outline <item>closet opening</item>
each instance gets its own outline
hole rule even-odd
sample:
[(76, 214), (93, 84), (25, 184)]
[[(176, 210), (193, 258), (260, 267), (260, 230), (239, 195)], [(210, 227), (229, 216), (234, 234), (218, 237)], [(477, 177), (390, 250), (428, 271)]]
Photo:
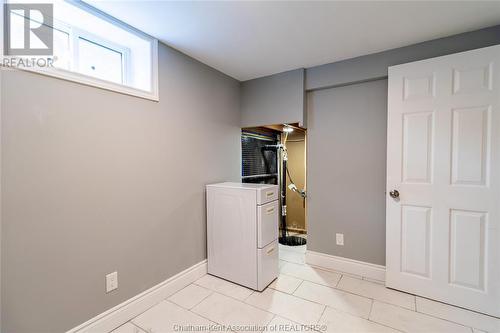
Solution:
[(242, 151), (242, 183), (249, 183), (273, 184), (279, 186), (280, 213), (279, 230), (279, 243), (283, 246), (288, 247), (305, 246), (307, 241), (307, 222), (306, 217), (307, 201), (306, 160), (306, 130), (297, 126), (297, 124), (280, 124), (242, 129), (241, 139)]

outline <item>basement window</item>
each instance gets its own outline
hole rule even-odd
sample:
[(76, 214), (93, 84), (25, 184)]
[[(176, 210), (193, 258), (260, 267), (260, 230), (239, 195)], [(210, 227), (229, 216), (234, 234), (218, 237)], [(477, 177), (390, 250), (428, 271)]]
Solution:
[[(80, 1), (72, 1), (44, 0), (43, 3), (51, 3), (53, 7), (52, 16), (50, 20), (32, 15), (28, 16), (24, 11), (10, 11), (10, 31), (11, 45), (23, 40), (23, 27), (27, 24), (41, 25), (52, 30), (53, 34), (53, 67), (22, 68), (40, 73), (105, 89), (158, 101), (158, 44), (157, 40), (98, 10)], [(8, 1), (9, 4), (26, 3), (23, 1)]]

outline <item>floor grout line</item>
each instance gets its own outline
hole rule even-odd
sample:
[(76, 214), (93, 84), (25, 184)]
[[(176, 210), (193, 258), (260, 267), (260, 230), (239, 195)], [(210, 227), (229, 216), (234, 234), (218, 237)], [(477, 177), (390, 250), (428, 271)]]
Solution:
[(247, 303), (245, 301), (251, 297), (255, 292), (256, 291), (252, 291), (250, 294), (241, 300), (243, 303)]
[(390, 326), (384, 323), (379, 322), (369, 319), (367, 319), (369, 322), (382, 326), (386, 327), (399, 332), (405, 332), (400, 329)]
[(138, 325), (132, 322), (132, 320), (131, 320), (127, 323), (129, 323), (138, 328), (142, 331), (146, 332), (148, 331)]
[[(306, 279), (302, 277), (298, 277), (295, 275), (289, 274), (291, 273), (281, 272), (280, 270), (280, 274), (281, 274), (294, 277), (300, 279), (306, 280)], [(327, 271), (323, 271), (328, 273), (332, 273), (334, 272)], [(338, 273), (337, 273), (335, 274), (342, 275)]]
[[(295, 265), (308, 267), (322, 271), (341, 275), (335, 285), (326, 285), (313, 281), (285, 273), (279, 273), (285, 275), (301, 280), (301, 281), (293, 291), (289, 293), (272, 288), (268, 286), (263, 292), (268, 289), (273, 292), (291, 296), (301, 300), (323, 306), (322, 311), (316, 323), (320, 323), (328, 307), (341, 313), (364, 320), (399, 331), (400, 329), (392, 327), (374, 320), (371, 317), (375, 303), (376, 302), (385, 304), (408, 311), (417, 313), (426, 317), (432, 318), (455, 324), (470, 329), (473, 333), (475, 329), (480, 329), (469, 325), (418, 311), (417, 304), (417, 296), (399, 291), (398, 292), (407, 295), (412, 295), (414, 298), (414, 309), (410, 309), (399, 305), (380, 300), (347, 290), (339, 288), (340, 283), (345, 276), (361, 279), (362, 281), (387, 288), (381, 284), (367, 280), (364, 276), (357, 277), (344, 272), (334, 270), (316, 266), (305, 263), (300, 263), (279, 258), (283, 263), (282, 268), (287, 265)], [(192, 310), (212, 295), (218, 294), (272, 315), (271, 319), (263, 326), (266, 326), (276, 318), (280, 317), (298, 324), (303, 325), (285, 315), (279, 314), (249, 303), (247, 302), (251, 296), (259, 292), (251, 290), (251, 293), (243, 299), (239, 299), (207, 287), (196, 283), (199, 279), (180, 289), (166, 298), (150, 307), (127, 322), (144, 331), (149, 331), (136, 324), (132, 321), (145, 312), (164, 301), (169, 302), (213, 323), (220, 325), (225, 325), (192, 311)], [(305, 283), (303, 282), (307, 282), (335, 290), (339, 292), (364, 298), (371, 301), (367, 318), (338, 309), (332, 306), (301, 297), (295, 294), (300, 287)], [(195, 285), (211, 292), (189, 309), (187, 309), (169, 300), (172, 296), (191, 285)], [(230, 284), (239, 285), (223, 279), (222, 280)], [(293, 251), (283, 250), (289, 253), (296, 253)], [(469, 310), (456, 307), (456, 308), (467, 311)], [(453, 305), (443, 304), (447, 306), (454, 307)], [(477, 313), (480, 316), (485, 314)], [(249, 289), (245, 287), (239, 286), (242, 288)]]
[[(186, 310), (190, 310), (194, 308), (204, 301), (206, 299), (212, 295), (215, 292), (209, 289), (207, 289), (210, 293), (206, 296), (204, 297), (198, 302), (193, 306), (190, 308)], [(175, 304), (174, 302), (170, 301), (171, 302)]]
[[(412, 312), (416, 312), (415, 313), (423, 316), (432, 318), (447, 322), (461, 326), (467, 328), (474, 328), (467, 324), (453, 321), (451, 320), (435, 316), (431, 314), (420, 312), (415, 311), (402, 307), (389, 303), (378, 300), (374, 300), (374, 301), (396, 307)], [(378, 323), (379, 322), (373, 321), (374, 322)]]
[[(451, 304), (445, 303), (441, 301), (422, 296), (415, 295), (416, 298), (420, 298), (424, 300), (435, 302), (447, 307), (450, 307), (477, 315), (486, 317), (497, 320), (500, 320), (500, 317), (498, 317), (472, 310), (457, 306)], [(424, 312), (419, 312), (422, 313)]]
[[(132, 323), (132, 324), (149, 333), (150, 333), (148, 329), (143, 328), (140, 326), (132, 322), (133, 320), (151, 309), (159, 304), (164, 301), (171, 303), (197, 315), (201, 317), (211, 321), (214, 322), (214, 321), (207, 318), (203, 317), (196, 313), (177, 304), (173, 302), (168, 300), (168, 298), (169, 298), (182, 290), (186, 288), (190, 285), (194, 285), (208, 290), (212, 293), (206, 297), (192, 308), (196, 306), (215, 292), (214, 290), (205, 287), (196, 283), (198, 280), (209, 274), (206, 274), (192, 282), (186, 286), (180, 289), (174, 293), (161, 300), (161, 301), (153, 305), (140, 313), (128, 321)], [(229, 296), (219, 293), (220, 294), (234, 299), (236, 299)], [(232, 282), (227, 282), (230, 283)]]
[(265, 328), (264, 327), (262, 331), (260, 331), (261, 333), (265, 331), (266, 331), (267, 326), (278, 316), (276, 315), (274, 315), (269, 322), (265, 325), (264, 324)]
[[(364, 276), (359, 275), (332, 269), (327, 268), (320, 266), (310, 264), (306, 263), (301, 264), (284, 260), (280, 259), (281, 260), (286, 262), (286, 264), (293, 264), (301, 266), (307, 266), (311, 268), (320, 270), (326, 272), (337, 274), (343, 276), (354, 278), (365, 281), (371, 283), (384, 286), (383, 284), (378, 283), (370, 281), (364, 278)], [(383, 283), (384, 281), (379, 280)], [(287, 273), (282, 273), (285, 274)]]
[[(237, 284), (235, 284), (226, 280), (223, 281), (225, 281), (239, 287), (247, 289), (251, 291), (251, 292), (249, 295), (242, 299), (237, 298), (230, 295), (225, 294), (221, 292), (204, 286), (197, 284), (193, 282), (195, 285), (199, 286), (216, 293), (226, 296), (235, 300), (242, 301), (243, 301), (250, 297), (255, 291)], [(217, 276), (216, 278), (218, 278)]]
[[(191, 313), (196, 315), (209, 321), (218, 325), (223, 326), (227, 326), (227, 325), (210, 318), (207, 317), (201, 314), (194, 311), (191, 311), (196, 307), (194, 307), (190, 310), (184, 309), (187, 311), (191, 312)], [(242, 301), (223, 294), (212, 290), (212, 293), (203, 300), (214, 294), (218, 294), (224, 297), (227, 297), (233, 300), (238, 301), (244, 304), (251, 306), (250, 304), (245, 303)], [(263, 310), (259, 308), (255, 308), (268, 313), (274, 315), (274, 314), (268, 311)], [(271, 317), (271, 319), (266, 325), (273, 319)], [(198, 303), (199, 304), (202, 302)]]
[[(424, 313), (395, 304), (380, 300), (372, 298), (345, 290), (330, 286), (325, 285), (312, 281), (304, 279), (304, 281), (315, 284), (321, 286), (329, 288), (342, 292), (372, 300), (372, 303), (376, 301), (382, 303), (394, 306), (405, 310), (422, 314), (430, 317), (460, 325), (460, 326), (469, 327), (467, 324), (455, 322), (450, 320), (438, 317), (428, 314)], [(318, 304), (328, 306), (324, 304), (309, 300), (298, 296), (294, 293), (292, 296), (308, 301)], [(331, 306), (330, 307), (338, 311), (346, 313), (359, 318), (367, 319), (353, 314), (351, 314)], [(416, 296), (411, 294), (405, 293), (402, 294), (411, 295), (415, 297), (415, 303), (416, 301)], [(378, 322), (372, 321), (378, 324), (382, 324)], [(366, 281), (372, 283), (374, 282)], [(389, 327), (391, 326), (383, 325)], [(399, 292), (401, 291), (396, 291)]]
[(276, 314), (267, 310), (265, 310), (252, 304), (246, 302), (246, 300), (242, 300), (233, 298), (229, 296), (223, 294), (219, 292), (214, 291), (214, 293), (230, 298), (233, 300), (237, 301), (244, 304), (259, 310), (262, 311), (275, 315), (277, 315)]
[(295, 295), (293, 294), (298, 290), (305, 280), (303, 279), (301, 279), (301, 281), (293, 291), (291, 294), (291, 295)]
[(372, 311), (374, 303), (374, 302), (373, 298), (372, 301), (370, 305), (370, 309), (368, 314), (368, 318), (367, 319), (369, 320), (371, 316)]
[(341, 274), (341, 275), (337, 282), (335, 286), (336, 289), (341, 289), (337, 287), (339, 286), (339, 285), (344, 276), (344, 274)]
[[(226, 324), (223, 324), (219, 322), (204, 316), (203, 315), (191, 310), (186, 310), (188, 311), (197, 316), (198, 316), (218, 325), (224, 326)], [(194, 307), (193, 308), (194, 310)]]
[[(357, 293), (347, 290), (336, 287), (331, 286), (322, 284), (314, 281), (304, 279), (304, 281), (315, 284), (321, 286), (336, 290), (337, 291), (364, 298), (378, 301), (379, 302), (395, 306), (404, 309), (411, 311), (416, 312), (415, 310), (396, 304), (381, 300), (373, 298), (374, 297), (369, 297), (360, 293)], [(404, 294), (414, 296), (414, 295), (403, 293)]]
[[(354, 294), (354, 295), (369, 299), (371, 300), (370, 310), (367, 318), (362, 317), (325, 304), (310, 300), (293, 294), (289, 294), (278, 290), (273, 289), (273, 291), (294, 297), (309, 302), (321, 305), (323, 309), (316, 323), (319, 323), (325, 312), (327, 307), (329, 307), (339, 312), (375, 323), (399, 331), (399, 329), (392, 327), (374, 320), (370, 319), (374, 304), (375, 301), (391, 305), (395, 307), (398, 307), (408, 311), (413, 311), (397, 305)], [(294, 322), (294, 320), (285, 315), (278, 314), (254, 305), (250, 304), (243, 300), (234, 298), (205, 287), (199, 286), (212, 292), (190, 309), (187, 309), (167, 299), (162, 300), (176, 305), (196, 315), (219, 325), (225, 325), (214, 320), (204, 316), (191, 310), (215, 293), (226, 297), (259, 310), (273, 315), (273, 316), (266, 325), (276, 317), (281, 317)], [(473, 327), (460, 323), (455, 322), (423, 313), (417, 312), (418, 313), (425, 316), (438, 319), (469, 328), (473, 331)], [(129, 321), (130, 323), (144, 331), (148, 332), (148, 330), (131, 321), (142, 314), (141, 313)], [(340, 291), (342, 290), (326, 286), (307, 280), (303, 280), (299, 286), (305, 281), (321, 286)], [(144, 313), (160, 303), (157, 303), (142, 313)], [(246, 298), (248, 299), (255, 291)], [(181, 290), (187, 287), (187, 286), (181, 289)], [(176, 293), (169, 296), (170, 297)]]
[[(274, 316), (264, 325), (262, 326), (265, 326), (269, 324), (277, 314), (264, 310), (260, 308), (247, 303), (241, 300), (236, 299), (218, 292), (214, 291), (211, 295), (216, 294), (218, 294), (224, 297), (227, 297), (233, 300), (254, 308), (256, 309), (270, 314)], [(217, 324), (222, 326), (226, 326), (226, 325), (204, 316), (196, 312), (191, 310), (186, 310), (194, 314), (210, 321)]]
[[(326, 307), (330, 307), (340, 312), (350, 314), (350, 315), (364, 319), (367, 319), (362, 317), (354, 314), (349, 313), (343, 310), (335, 308), (331, 306), (308, 299), (302, 297), (294, 294), (290, 294), (276, 290), (272, 289), (276, 292), (295, 297), (301, 300), (305, 301)], [(374, 300), (366, 297), (363, 298), (366, 298), (373, 301)], [(322, 286), (324, 285), (318, 284), (316, 284)], [(327, 287), (333, 289), (335, 288)]]
[[(191, 309), (195, 307), (199, 304), (205, 299), (210, 296), (213, 292), (211, 289), (198, 285), (193, 282), (188, 285), (171, 295), (166, 298), (165, 301), (167, 301), (180, 307), (185, 309), (189, 311)], [(169, 299), (171, 298), (175, 295), (189, 287), (190, 286), (195, 286), (206, 290), (210, 292), (207, 296), (204, 297), (198, 302), (193, 306), (190, 308), (186, 308), (179, 304), (178, 304), (171, 300)]]
[(268, 286), (267, 288), (277, 291), (279, 291), (290, 295), (294, 295), (292, 294), (298, 289), (302, 282), (302, 280), (296, 288), (295, 286), (295, 289), (291, 292), (286, 291), (282, 290), (280, 290), (275, 287)]
[[(293, 322), (298, 323), (295, 320), (288, 317), (282, 314), (280, 314), (266, 310), (255, 305), (245, 302), (244, 303), (260, 310), (275, 314), (276, 315), (289, 320)], [(316, 305), (320, 305), (324, 307), (327, 305), (323, 304), (305, 299), (300, 297), (277, 290), (273, 289), (274, 292), (281, 293), (281, 294), (290, 296), (295, 297), (301, 300), (316, 304)]]
[[(353, 292), (346, 290), (320, 284), (317, 283), (312, 281), (307, 281), (311, 283), (312, 283), (329, 288), (342, 292), (352, 295), (361, 297), (372, 300), (374, 302), (376, 301), (382, 303), (390, 305), (406, 310), (413, 312), (417, 312), (415, 310), (396, 304), (366, 296), (365, 295), (357, 294)], [(435, 318), (441, 319), (443, 318), (436, 317)], [(433, 317), (435, 316), (429, 315)], [(464, 326), (463, 324), (460, 325)], [(410, 295), (412, 294), (407, 294)]]
[[(300, 266), (307, 266), (318, 269), (323, 271), (341, 274), (341, 277), (337, 283), (335, 287), (325, 285), (312, 281), (303, 278), (303, 282), (305, 281), (333, 289), (350, 294), (366, 298), (372, 299), (373, 302), (377, 301), (382, 303), (391, 305), (405, 310), (423, 314), (427, 316), (448, 322), (460, 325), (460, 326), (469, 327), (469, 325), (463, 323), (452, 321), (451, 320), (420, 312), (417, 310), (416, 295), (411, 294), (403, 292), (396, 290), (395, 291), (406, 295), (410, 295), (414, 297), (415, 309), (411, 309), (399, 305), (376, 299), (371, 298), (361, 294), (357, 294), (343, 289), (338, 288), (341, 279), (345, 276), (353, 277), (354, 278), (351, 274), (347, 274), (344, 272), (328, 269), (305, 263), (305, 264)], [(365, 279), (361, 276), (358, 277), (362, 280), (371, 283), (376, 284), (376, 283)], [(297, 277), (292, 275), (284, 273), (280, 274), (290, 275), (288, 276)], [(386, 288), (388, 288), (381, 284), (377, 284)], [(295, 293), (292, 296), (298, 297)], [(453, 305), (444, 304), (451, 307)], [(383, 324), (376, 322), (378, 324), (384, 325)], [(297, 265), (301, 264), (291, 263)], [(480, 315), (485, 315), (483, 314), (477, 313)], [(291, 262), (287, 262), (288, 265)], [(465, 309), (463, 310), (470, 311)]]
[[(463, 323), (449, 319), (436, 316), (429, 313), (424, 312), (420, 311), (417, 310), (417, 297), (421, 297), (415, 295), (415, 312), (419, 313), (420, 314), (428, 316), (449, 322), (463, 326), (472, 328), (473, 331), (475, 329), (486, 332), (485, 330)], [(443, 306), (450, 307), (455, 309), (462, 310), (468, 312), (470, 312), (475, 315), (481, 316), (485, 316), (499, 321), (499, 328), (500, 326), (500, 318), (495, 317), (485, 314), (470, 310), (462, 308), (452, 305), (440, 302), (435, 300), (429, 299), (430, 301), (437, 302), (443, 305)]]
[(326, 311), (327, 306), (326, 304), (317, 322), (317, 324), (319, 324), (321, 320), (324, 315), (324, 314)]

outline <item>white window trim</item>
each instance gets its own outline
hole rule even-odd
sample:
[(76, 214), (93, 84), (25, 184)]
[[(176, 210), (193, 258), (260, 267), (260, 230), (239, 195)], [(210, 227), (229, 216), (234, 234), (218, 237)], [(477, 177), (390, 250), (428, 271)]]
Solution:
[[(155, 101), (159, 101), (158, 54), (158, 40), (137, 29), (132, 27), (105, 13), (85, 3), (78, 1), (66, 0), (71, 4), (80, 8), (127, 31), (150, 41), (151, 45), (151, 91), (147, 91), (122, 84), (112, 82), (89, 76), (76, 72), (58, 68), (36, 68), (20, 67), (18, 68), (26, 71), (53, 77), (90, 86), (99, 88), (132, 96), (138, 97)], [(3, 14), (0, 18), (1, 27), (3, 27)], [(4, 1), (0, 0), (0, 4), (3, 12), (3, 5)], [(99, 38), (107, 45), (109, 42)], [(56, 29), (60, 29), (55, 22)], [(88, 35), (88, 33), (83, 33), (83, 35)], [(129, 81), (127, 77), (125, 82)]]

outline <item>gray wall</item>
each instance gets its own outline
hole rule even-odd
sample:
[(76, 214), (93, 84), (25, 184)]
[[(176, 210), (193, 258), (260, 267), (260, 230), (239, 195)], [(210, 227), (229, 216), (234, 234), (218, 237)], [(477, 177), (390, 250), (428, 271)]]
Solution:
[[(306, 69), (306, 87), (308, 91), (308, 158), (307, 163), (308, 181), (308, 250), (384, 265), (385, 261), (385, 213), (386, 113), (387, 93), (385, 80), (375, 81), (386, 78), (388, 66), (494, 45), (500, 44), (500, 26), (488, 28), (356, 58)], [(336, 232), (345, 233), (345, 243), (344, 247), (335, 245)]]
[[(308, 165), (307, 170), (308, 202), (308, 250), (384, 265), (385, 261), (385, 208), (387, 105), (387, 80), (380, 80), (308, 93), (308, 102), (309, 122), (307, 138)], [(336, 246), (335, 233), (344, 233), (344, 246)]]
[(389, 66), (426, 59), (469, 50), (495, 45), (500, 43), (500, 25), (446, 37), (386, 51), (319, 66), (308, 68), (306, 70), (306, 90), (313, 90), (348, 84), (351, 83), (387, 77), (387, 71)]
[[(160, 103), (25, 72), (3, 71), (2, 94), (2, 218), (2, 332), (62, 332), (75, 326), (195, 264), (206, 258), (205, 206), (204, 184), (226, 180), (238, 180), (240, 174), (239, 83), (232, 79), (164, 45), (160, 45)], [(109, 294), (104, 293), (104, 275), (116, 270), (119, 276), (119, 289)]]
[(298, 123), (305, 124), (304, 73), (304, 69), (298, 69), (248, 81), (242, 82), (241, 87), (241, 99), (240, 104), (242, 127), (248, 127), (288, 123)]

